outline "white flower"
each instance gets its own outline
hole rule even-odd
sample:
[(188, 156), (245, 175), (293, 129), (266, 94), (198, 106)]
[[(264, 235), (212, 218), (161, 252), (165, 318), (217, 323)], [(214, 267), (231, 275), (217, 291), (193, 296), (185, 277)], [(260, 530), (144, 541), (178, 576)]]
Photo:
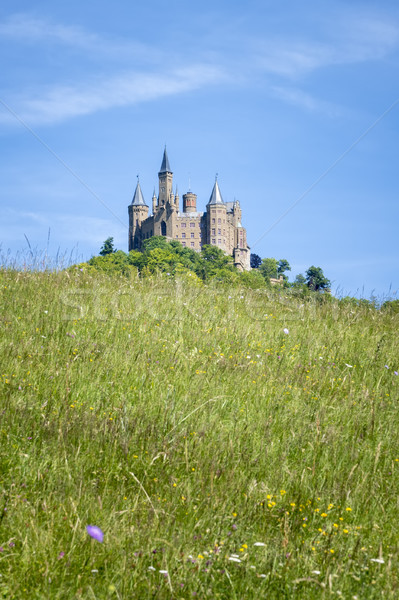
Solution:
[(156, 570), (153, 566), (149, 566), (148, 569), (148, 570), (152, 571), (156, 571)]
[(289, 332), (288, 328), (284, 328), (283, 331), (287, 336), (289, 333)]
[(353, 368), (353, 366), (349, 364), (345, 363), (345, 365), (349, 368)]
[(159, 570), (159, 573), (166, 575), (168, 574), (168, 571), (166, 570)]
[(321, 572), (318, 570), (313, 570), (312, 573), (315, 574), (319, 575)]
[(371, 562), (375, 562), (380, 564), (384, 564), (385, 563), (384, 559), (380, 558), (375, 558), (377, 559), (372, 558), (371, 560), (370, 558)]
[(241, 563), (241, 561), (238, 557), (232, 556), (230, 556), (228, 560), (239, 563)]
[(261, 546), (266, 546), (266, 544), (262, 542), (256, 542), (255, 541), (254, 546), (263, 547)]
[(259, 578), (266, 578), (266, 575), (264, 574), (259, 574)]

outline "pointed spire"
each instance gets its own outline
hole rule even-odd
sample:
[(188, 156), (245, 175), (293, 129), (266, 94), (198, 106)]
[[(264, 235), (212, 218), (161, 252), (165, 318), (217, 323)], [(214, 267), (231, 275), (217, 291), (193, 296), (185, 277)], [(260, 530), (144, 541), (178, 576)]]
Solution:
[(215, 182), (210, 199), (209, 200), (208, 204), (214, 205), (215, 204), (224, 204), (223, 198), (222, 198), (217, 179), (217, 174)]
[(137, 176), (137, 183), (132, 202), (131, 204), (134, 206), (147, 206), (144, 200), (139, 181), (139, 176)]
[(166, 144), (165, 146), (162, 163), (161, 166), (159, 173), (166, 173), (164, 172), (172, 173), (170, 166), (168, 157), (166, 149)]

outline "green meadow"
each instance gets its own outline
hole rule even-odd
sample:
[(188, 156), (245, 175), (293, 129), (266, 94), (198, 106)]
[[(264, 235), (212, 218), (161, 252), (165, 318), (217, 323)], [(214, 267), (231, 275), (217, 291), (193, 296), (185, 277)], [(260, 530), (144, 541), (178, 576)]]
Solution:
[[(0, 599), (41, 599), (299, 599), (328, 598), (363, 599), (398, 598), (399, 594), (399, 393), (399, 315), (367, 303), (324, 297), (316, 293), (302, 297), (284, 289), (251, 289), (239, 284), (205, 283), (187, 273), (173, 277), (158, 273), (145, 277), (102, 274), (81, 268), (58, 272), (0, 271), (1, 339), (0, 418)], [(104, 535), (102, 543), (88, 534), (87, 525), (99, 526)]]

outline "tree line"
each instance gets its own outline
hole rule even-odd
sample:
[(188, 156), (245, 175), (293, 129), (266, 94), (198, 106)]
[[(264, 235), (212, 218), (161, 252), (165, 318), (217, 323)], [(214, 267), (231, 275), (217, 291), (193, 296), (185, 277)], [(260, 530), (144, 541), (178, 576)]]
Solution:
[(106, 238), (100, 250), (99, 256), (92, 257), (88, 262), (77, 266), (86, 270), (128, 274), (135, 272), (145, 276), (156, 272), (163, 273), (167, 276), (188, 275), (203, 281), (215, 280), (228, 283), (238, 282), (249, 287), (257, 288), (271, 286), (271, 280), (279, 280), (281, 285), (286, 288), (290, 287), (301, 291), (327, 292), (331, 285), (320, 267), (310, 266), (306, 273), (297, 275), (293, 282), (288, 281), (287, 271), (291, 271), (291, 267), (287, 259), (261, 258), (255, 254), (251, 254), (251, 271), (239, 272), (234, 265), (232, 257), (225, 254), (220, 248), (210, 245), (204, 245), (200, 252), (184, 247), (176, 240), (168, 241), (164, 236), (154, 236), (144, 241), (140, 251), (133, 250), (128, 253), (116, 249), (112, 237)]

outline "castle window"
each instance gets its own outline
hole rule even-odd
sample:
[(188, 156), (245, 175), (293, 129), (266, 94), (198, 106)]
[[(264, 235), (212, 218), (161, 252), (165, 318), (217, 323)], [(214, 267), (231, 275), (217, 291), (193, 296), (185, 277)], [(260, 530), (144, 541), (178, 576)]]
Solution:
[(185, 228), (186, 227), (186, 223), (184, 221), (181, 225), (182, 228)]
[(218, 229), (218, 235), (221, 235), (221, 229)]
[(195, 235), (194, 232), (191, 232), (191, 238), (194, 238)]
[(214, 244), (216, 244), (216, 240), (213, 238), (211, 243)]
[(218, 239), (218, 244), (221, 244), (221, 239)]
[(186, 247), (186, 243), (184, 240), (182, 243), (183, 248), (184, 247)]
[(221, 218), (218, 218), (218, 224), (221, 224)]
[(215, 218), (212, 218), (212, 224), (215, 224)]
[(195, 223), (193, 222), (191, 222), (190, 225), (190, 227), (193, 227), (191, 228), (195, 227)]
[(193, 242), (191, 242), (191, 247), (195, 247), (195, 243)]
[(177, 235), (179, 234), (176, 234), (176, 238), (177, 240), (179, 236)]
[(213, 227), (212, 231), (212, 235), (215, 235), (215, 230)]
[(185, 238), (186, 236), (185, 232), (182, 233), (182, 238)]

